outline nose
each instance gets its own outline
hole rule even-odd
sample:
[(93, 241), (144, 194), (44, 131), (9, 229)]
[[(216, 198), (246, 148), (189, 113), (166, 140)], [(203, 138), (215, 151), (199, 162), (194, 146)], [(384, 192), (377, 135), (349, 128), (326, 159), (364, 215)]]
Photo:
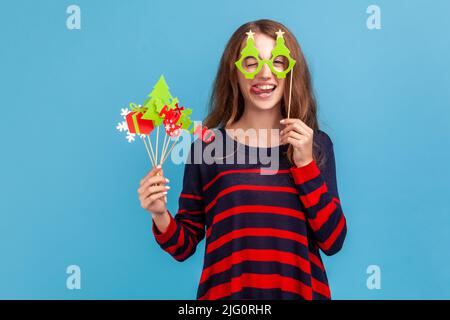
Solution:
[(270, 68), (267, 63), (264, 63), (261, 70), (259, 74), (259, 76), (265, 79), (267, 79), (271, 78), (272, 74), (272, 70), (271, 72)]

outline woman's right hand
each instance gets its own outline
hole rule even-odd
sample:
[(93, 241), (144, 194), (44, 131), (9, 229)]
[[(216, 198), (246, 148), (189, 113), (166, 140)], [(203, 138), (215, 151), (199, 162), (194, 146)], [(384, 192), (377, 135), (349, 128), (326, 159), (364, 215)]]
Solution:
[(170, 181), (163, 176), (163, 172), (161, 167), (157, 166), (152, 169), (141, 181), (138, 190), (139, 199), (142, 207), (149, 212), (158, 215), (163, 214), (167, 211), (166, 202), (166, 198), (167, 190), (171, 188), (165, 184)]

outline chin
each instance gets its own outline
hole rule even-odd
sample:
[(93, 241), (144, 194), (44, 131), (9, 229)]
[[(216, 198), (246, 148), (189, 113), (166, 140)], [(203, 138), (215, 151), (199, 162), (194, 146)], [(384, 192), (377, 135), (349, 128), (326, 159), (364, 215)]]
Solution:
[(266, 102), (257, 101), (253, 100), (252, 103), (255, 107), (256, 109), (263, 110), (269, 110), (275, 108), (279, 103), (279, 101), (264, 101)]
[(262, 95), (257, 95), (253, 94), (250, 92), (249, 94), (250, 100), (255, 107), (255, 108), (263, 110), (269, 110), (279, 105), (281, 98), (282, 98), (280, 94), (274, 94), (277, 92), (274, 92), (270, 95), (260, 96)]

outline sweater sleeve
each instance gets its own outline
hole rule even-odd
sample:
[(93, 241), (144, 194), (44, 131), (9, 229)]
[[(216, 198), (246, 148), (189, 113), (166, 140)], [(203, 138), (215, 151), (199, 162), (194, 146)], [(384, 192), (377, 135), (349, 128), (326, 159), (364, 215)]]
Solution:
[(197, 245), (205, 236), (205, 222), (204, 205), (201, 181), (200, 176), (200, 164), (195, 164), (192, 156), (194, 152), (194, 142), (191, 147), (184, 169), (183, 184), (182, 190), (179, 198), (178, 211), (174, 217), (168, 209), (170, 220), (167, 230), (162, 234), (152, 218), (152, 229), (155, 239), (162, 249), (170, 254), (175, 259), (180, 262), (185, 260), (195, 253)]
[(317, 244), (322, 251), (327, 255), (332, 255), (338, 252), (342, 248), (347, 232), (346, 220), (341, 205), (337, 189), (335, 162), (333, 147), (333, 143), (326, 133), (322, 131), (317, 132), (320, 147), (325, 157), (325, 161), (321, 171), (314, 160), (302, 167), (291, 167), (290, 170), (299, 194), (300, 200), (304, 205), (307, 221), (312, 231)]

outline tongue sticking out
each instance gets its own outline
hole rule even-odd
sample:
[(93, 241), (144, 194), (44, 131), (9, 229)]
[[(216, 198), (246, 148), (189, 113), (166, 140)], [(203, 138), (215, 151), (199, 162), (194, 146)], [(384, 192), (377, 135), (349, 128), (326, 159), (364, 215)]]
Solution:
[(261, 89), (255, 86), (253, 86), (252, 88), (251, 86), (251, 91), (255, 93), (255, 94), (259, 94), (270, 93), (275, 90), (275, 87), (271, 89)]

